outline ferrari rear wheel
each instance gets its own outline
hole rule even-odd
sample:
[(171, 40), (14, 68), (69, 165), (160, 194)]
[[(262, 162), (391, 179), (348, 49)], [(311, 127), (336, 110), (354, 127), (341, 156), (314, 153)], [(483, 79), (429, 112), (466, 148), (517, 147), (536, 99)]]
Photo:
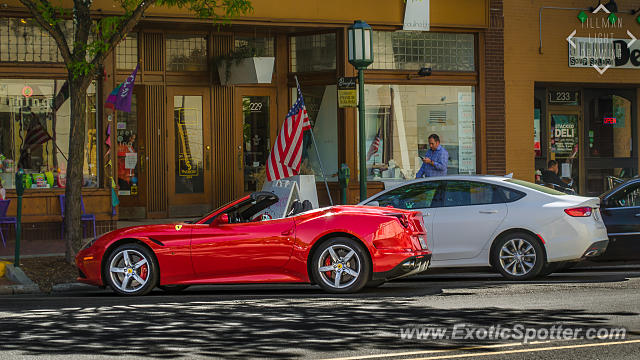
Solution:
[(326, 291), (334, 293), (350, 293), (359, 291), (365, 286), (370, 277), (371, 267), (369, 258), (366, 254), (366, 249), (358, 242), (352, 239), (343, 237), (337, 237), (329, 240), (320, 245), (312, 257), (313, 276), (316, 282)]
[(105, 271), (107, 283), (117, 294), (129, 296), (144, 295), (150, 292), (156, 285), (158, 281), (158, 269), (156, 264), (154, 255), (146, 248), (138, 244), (132, 243), (122, 245), (112, 252), (107, 261)]

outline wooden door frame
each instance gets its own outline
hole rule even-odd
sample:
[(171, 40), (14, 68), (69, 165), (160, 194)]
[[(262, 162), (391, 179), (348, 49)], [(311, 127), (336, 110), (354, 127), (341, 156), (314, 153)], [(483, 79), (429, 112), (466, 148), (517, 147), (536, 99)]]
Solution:
[[(167, 104), (166, 116), (167, 120), (167, 152), (166, 156), (168, 167), (167, 191), (169, 208), (179, 206), (200, 205), (210, 209), (213, 189), (212, 168), (213, 161), (212, 156), (212, 142), (210, 114), (210, 87), (167, 86), (166, 90)], [(202, 130), (204, 165), (204, 193), (188, 194), (177, 194), (175, 191), (175, 160), (176, 156), (175, 149), (175, 137), (173, 112), (174, 108), (173, 96), (179, 95), (188, 96), (202, 96)], [(196, 212), (201, 213), (202, 209), (196, 209)], [(169, 214), (171, 217), (171, 210)]]
[(266, 96), (270, 98), (269, 111), (269, 133), (270, 141), (269, 148), (272, 148), (279, 130), (279, 123), (277, 115), (277, 89), (273, 87), (253, 87), (239, 86), (235, 87), (233, 104), (234, 108), (234, 134), (232, 143), (234, 147), (234, 165), (235, 181), (234, 188), (236, 197), (240, 197), (245, 195), (244, 188), (244, 166), (243, 127), (244, 121), (242, 107), (242, 96)]

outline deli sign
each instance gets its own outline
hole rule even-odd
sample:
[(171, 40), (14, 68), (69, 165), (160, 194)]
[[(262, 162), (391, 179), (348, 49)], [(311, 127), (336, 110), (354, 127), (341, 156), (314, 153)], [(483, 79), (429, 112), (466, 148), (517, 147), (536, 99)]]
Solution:
[(575, 49), (568, 43), (569, 51), (569, 67), (582, 68), (595, 66), (604, 67), (608, 65), (612, 68), (625, 68), (640, 69), (640, 41), (634, 41), (629, 48), (628, 43), (632, 41), (630, 39), (576, 37), (572, 39), (576, 46)]

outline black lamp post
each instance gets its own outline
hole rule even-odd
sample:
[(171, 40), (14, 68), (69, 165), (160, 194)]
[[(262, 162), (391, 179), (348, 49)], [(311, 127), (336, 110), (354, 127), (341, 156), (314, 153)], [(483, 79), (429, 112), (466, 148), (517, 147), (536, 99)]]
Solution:
[(358, 71), (359, 102), (358, 106), (359, 110), (359, 157), (360, 191), (360, 201), (367, 199), (367, 188), (366, 184), (367, 178), (365, 139), (365, 111), (364, 88), (364, 70), (373, 63), (373, 55), (372, 28), (365, 21), (357, 20), (348, 29), (348, 60)]

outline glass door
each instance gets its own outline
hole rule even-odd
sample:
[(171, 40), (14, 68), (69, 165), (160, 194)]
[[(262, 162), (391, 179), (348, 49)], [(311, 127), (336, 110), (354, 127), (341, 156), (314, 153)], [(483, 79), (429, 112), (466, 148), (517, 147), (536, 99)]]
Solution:
[(115, 138), (117, 142), (117, 177), (118, 193), (120, 201), (120, 218), (142, 218), (146, 217), (145, 207), (146, 203), (146, 173), (145, 169), (146, 163), (144, 114), (142, 112), (144, 102), (142, 98), (143, 92), (141, 87), (135, 87), (132, 97), (131, 113), (117, 111)]
[[(211, 204), (211, 157), (209, 103), (209, 93), (207, 88), (191, 88), (173, 87), (167, 89), (168, 107), (167, 131), (168, 135), (167, 149), (168, 182), (170, 215), (197, 216)], [(181, 210), (171, 210), (171, 207), (176, 208)]]
[(278, 130), (278, 126), (276, 118), (276, 105), (274, 89), (266, 88), (238, 88), (236, 96), (236, 113), (240, 116), (236, 120), (236, 169), (237, 179), (236, 184), (237, 194), (242, 195), (261, 190), (266, 177), (266, 163)]
[(572, 183), (574, 189), (580, 189), (580, 183), (579, 132), (579, 112), (568, 110), (556, 110), (552, 108), (549, 111), (549, 128), (550, 160), (558, 161), (558, 176), (568, 183)]

